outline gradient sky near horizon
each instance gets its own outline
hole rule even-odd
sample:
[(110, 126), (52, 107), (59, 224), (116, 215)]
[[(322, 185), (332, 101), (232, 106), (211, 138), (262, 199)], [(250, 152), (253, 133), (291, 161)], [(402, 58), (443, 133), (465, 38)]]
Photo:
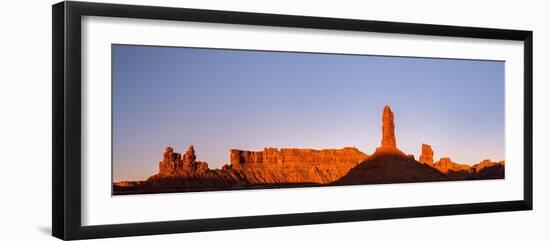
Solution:
[(170, 145), (178, 152), (185, 152), (189, 145), (194, 145), (198, 161), (207, 161), (211, 168), (218, 168), (229, 162), (229, 149), (261, 150), (265, 147), (322, 148), (340, 148), (353, 145), (369, 155), (381, 142), (381, 116), (384, 105), (389, 104), (395, 114), (395, 129), (398, 148), (419, 157), (422, 143), (432, 144), (436, 162), (440, 157), (449, 156), (453, 161), (472, 164), (484, 159), (504, 160), (504, 61), (468, 60), (304, 53), (144, 46), (112, 45), (113, 154), (113, 180), (142, 180), (158, 171), (158, 164), (165, 146)]

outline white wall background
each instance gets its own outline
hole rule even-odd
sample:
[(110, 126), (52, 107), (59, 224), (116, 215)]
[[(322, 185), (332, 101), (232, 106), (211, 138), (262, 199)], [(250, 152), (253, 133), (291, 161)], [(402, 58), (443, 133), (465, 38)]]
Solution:
[[(534, 135), (534, 211), (393, 220), (229, 231), (122, 238), (116, 240), (227, 240), (296, 240), (300, 239), (329, 240), (341, 239), (352, 240), (364, 240), (368, 238), (375, 240), (500, 240), (547, 240), (550, 236), (547, 229), (550, 217), (550, 177), (546, 173), (550, 168), (550, 161), (545, 153), (549, 131), (550, 115), (546, 103), (550, 103), (550, 71), (547, 66), (550, 62), (550, 19), (545, 1), (444, 1), (430, 0), (400, 1), (390, 0), (373, 2), (340, 0), (336, 1), (304, 0), (231, 0), (139, 0), (126, 1), (120, 0), (110, 2), (176, 6), (197, 8), (319, 16), (471, 26), (534, 30), (534, 98), (535, 102)], [(35, 0), (31, 1), (12, 1), (2, 4), (0, 16), (0, 154), (0, 186), (2, 190), (0, 197), (0, 240), (55, 240), (50, 236), (51, 226), (51, 5), (54, 1)]]

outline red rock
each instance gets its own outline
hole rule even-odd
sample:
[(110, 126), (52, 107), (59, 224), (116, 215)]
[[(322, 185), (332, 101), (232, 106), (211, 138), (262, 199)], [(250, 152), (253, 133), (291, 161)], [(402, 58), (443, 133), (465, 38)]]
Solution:
[(399, 183), (416, 182), (439, 181), (447, 180), (445, 175), (433, 167), (421, 164), (409, 155), (405, 155), (395, 147), (378, 147), (375, 153), (369, 156), (366, 160), (350, 170), (346, 175), (334, 182), (335, 185), (371, 184)]
[(178, 176), (182, 177), (193, 176), (198, 173), (202, 173), (208, 170), (208, 164), (205, 162), (196, 162), (196, 158), (193, 145), (191, 145), (183, 156), (179, 153), (175, 153), (172, 147), (166, 147), (163, 155), (163, 159), (159, 163), (159, 171), (158, 176)]
[(196, 158), (195, 154), (194, 147), (192, 144), (188, 149), (186, 153), (183, 156), (183, 160), (189, 162), (195, 162)]
[(197, 162), (196, 165), (195, 171), (199, 173), (208, 171), (209, 169), (208, 164), (205, 162)]
[(266, 148), (262, 151), (254, 151), (230, 150), (231, 165), (234, 170), (242, 174), (249, 183), (259, 184), (260, 183), (329, 183), (343, 176), (352, 168), (367, 158), (367, 155), (355, 148), (351, 147), (347, 147), (342, 149), (325, 149), (321, 150), (285, 148), (281, 149), (273, 148)]
[(480, 170), (490, 166), (499, 165), (499, 163), (495, 162), (490, 161), (492, 160), (486, 159), (472, 166), (476, 171), (480, 171)]
[(431, 166), (433, 166), (433, 159), (434, 153), (431, 146), (427, 144), (422, 144), (422, 152), (419, 158), (419, 162), (422, 163), (427, 164)]
[(454, 162), (448, 157), (442, 157), (438, 162), (434, 163), (434, 167), (436, 168), (443, 173), (447, 174), (448, 173), (452, 171), (453, 172), (457, 172), (464, 171), (468, 172), (470, 168), (470, 166), (465, 164), (459, 164)]
[(394, 113), (393, 113), (388, 105), (387, 104), (384, 108), (383, 112), (382, 121), (382, 138), (381, 145), (384, 146), (389, 146), (396, 147), (396, 140), (394, 132)]
[(472, 166), (470, 171), (472, 175), (475, 179), (500, 179), (504, 178), (505, 172), (504, 161), (494, 162), (490, 160), (486, 159), (479, 163)]
[(145, 181), (125, 181), (113, 183), (113, 190), (115, 194), (172, 192), (179, 191), (228, 190), (234, 189), (326, 185), (339, 185), (385, 183), (416, 182), (477, 179), (491, 179), (504, 178), (504, 161), (496, 162), (485, 160), (473, 166), (455, 163), (448, 157), (441, 158), (438, 162), (433, 163), (434, 153), (430, 145), (424, 144), (418, 162), (413, 155), (407, 155), (397, 148), (395, 134), (394, 115), (389, 106), (385, 106), (382, 118), (382, 137), (381, 146), (370, 156), (353, 147), (346, 147), (342, 149), (324, 149), (320, 150), (288, 148), (279, 149), (275, 148), (266, 148), (262, 151), (230, 150), (230, 164), (225, 165), (220, 169), (209, 169), (207, 162), (196, 161), (194, 146), (190, 146), (185, 154), (176, 153), (172, 147), (166, 147), (160, 160), (158, 173), (150, 177)]
[(167, 147), (163, 155), (163, 159), (159, 163), (159, 172), (148, 178), (146, 182), (142, 183), (139, 188), (125, 188), (120, 185), (114, 185), (115, 190), (121, 193), (127, 192), (140, 193), (168, 192), (182, 190), (192, 191), (195, 190), (207, 190), (230, 189), (242, 185), (247, 184), (240, 175), (227, 166), (224, 170), (211, 170), (206, 162), (200, 162), (196, 161), (196, 157), (193, 146), (190, 146), (187, 151), (183, 156), (179, 153), (175, 153), (171, 147)]

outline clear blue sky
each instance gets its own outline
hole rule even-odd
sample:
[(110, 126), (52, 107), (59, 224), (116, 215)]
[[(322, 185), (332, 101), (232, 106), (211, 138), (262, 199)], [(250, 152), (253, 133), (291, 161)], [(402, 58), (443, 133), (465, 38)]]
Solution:
[(471, 164), (486, 158), (504, 160), (504, 61), (490, 61), (325, 54), (160, 47), (113, 45), (113, 181), (144, 179), (158, 171), (158, 164), (165, 146), (170, 145), (178, 152), (185, 152), (189, 145), (194, 145), (198, 160), (206, 160), (211, 168), (218, 168), (229, 161), (229, 149), (261, 150), (265, 147), (326, 148), (340, 148), (353, 145), (369, 155), (381, 143), (381, 113), (385, 104), (390, 105), (395, 114), (397, 146), (405, 152), (419, 156), (422, 143), (432, 144), (437, 161), (441, 156), (450, 156), (454, 161)]

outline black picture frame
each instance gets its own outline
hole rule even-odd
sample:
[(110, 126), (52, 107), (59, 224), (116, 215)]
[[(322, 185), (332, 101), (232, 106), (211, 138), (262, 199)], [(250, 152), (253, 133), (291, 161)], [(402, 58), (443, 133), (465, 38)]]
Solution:
[[(480, 213), (526, 210), (532, 210), (533, 199), (532, 176), (532, 134), (533, 98), (532, 73), (533, 35), (531, 31), (420, 24), (301, 16), (177, 8), (112, 4), (68, 1), (58, 3), (52, 6), (52, 22), (53, 26), (52, 41), (53, 116), (52, 197), (52, 235), (61, 239), (80, 239), (159, 234), (299, 225), (404, 218)], [(81, 87), (81, 20), (82, 16), (95, 16), (183, 21), (305, 28), (439, 36), (459, 37), (524, 41), (524, 174), (523, 199), (497, 202), (472, 203), (410, 207), (289, 214), (155, 222), (140, 222), (125, 224), (82, 226), (81, 221)]]

